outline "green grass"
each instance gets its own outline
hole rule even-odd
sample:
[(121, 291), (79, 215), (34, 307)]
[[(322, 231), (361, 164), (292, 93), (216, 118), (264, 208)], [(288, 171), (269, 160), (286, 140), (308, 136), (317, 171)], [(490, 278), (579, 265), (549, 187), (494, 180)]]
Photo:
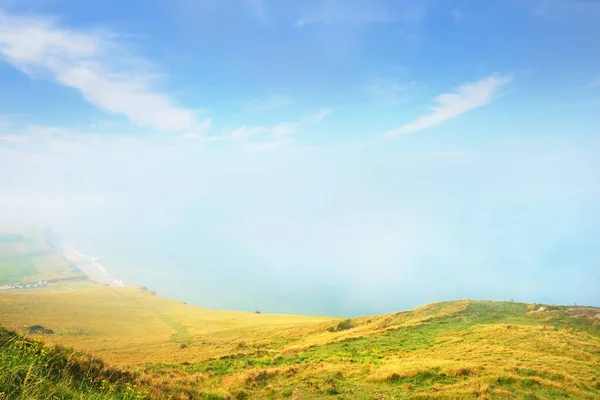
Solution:
[(0, 259), (0, 285), (15, 283), (20, 282), (22, 278), (36, 274), (37, 270), (31, 260), (27, 257), (16, 257), (14, 258)]
[(173, 335), (172, 341), (182, 346), (188, 346), (190, 343), (190, 339), (187, 330), (184, 326), (178, 324), (171, 318), (167, 315), (162, 313), (155, 312), (155, 315), (164, 323), (176, 332)]
[[(563, 306), (546, 313), (528, 312), (527, 305), (522, 303), (473, 301), (462, 311), (428, 319), (423, 323), (311, 346), (294, 351), (245, 349), (234, 354), (195, 363), (148, 365), (143, 372), (156, 382), (165, 376), (177, 376), (177, 391), (204, 390), (232, 385), (229, 394), (235, 397), (235, 390), (242, 390), (252, 398), (282, 398), (298, 393), (307, 398), (349, 398), (365, 399), (388, 398), (527, 398), (546, 399), (579, 398), (600, 398), (600, 326), (594, 319), (583, 317), (568, 317)], [(410, 319), (423, 314), (418, 310), (386, 317)], [(427, 312), (440, 312), (448, 302), (428, 306)], [(344, 324), (358, 327), (368, 322), (363, 318), (358, 318)], [(173, 394), (171, 385), (162, 388), (164, 394)], [(194, 387), (185, 385), (186, 380), (195, 382)]]
[(65, 348), (54, 346), (47, 346), (37, 339), (29, 339), (0, 327), (0, 399), (105, 399), (140, 400), (148, 397), (136, 388), (133, 378), (130, 374), (114, 369), (107, 368), (102, 361), (89, 356), (82, 355)]
[(553, 306), (538, 307), (521, 303), (464, 300), (431, 304), (409, 311), (349, 319), (307, 317), (204, 310), (153, 295), (147, 290), (132, 287), (112, 288), (90, 284), (63, 292), (44, 292), (0, 293), (0, 318), (5, 326), (19, 330), (25, 325), (39, 324), (56, 332), (45, 337), (45, 341), (69, 346), (99, 355), (112, 364), (131, 372), (152, 399), (420, 399), (600, 399), (600, 321), (591, 309), (590, 316), (572, 316), (566, 311), (571, 307)]

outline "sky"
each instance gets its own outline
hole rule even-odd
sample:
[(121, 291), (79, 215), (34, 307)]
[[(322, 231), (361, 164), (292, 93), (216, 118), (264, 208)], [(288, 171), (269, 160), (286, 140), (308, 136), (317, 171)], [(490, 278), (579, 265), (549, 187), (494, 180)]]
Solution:
[(300, 2), (269, 0), (145, 0), (89, 2), (74, 0), (0, 0), (0, 230), (14, 231), (36, 224), (49, 224), (82, 253), (101, 257), (105, 268), (129, 284), (146, 285), (163, 295), (203, 307), (279, 313), (350, 316), (399, 311), (435, 301), (469, 298), (600, 306), (600, 2), (593, 0), (308, 0)]

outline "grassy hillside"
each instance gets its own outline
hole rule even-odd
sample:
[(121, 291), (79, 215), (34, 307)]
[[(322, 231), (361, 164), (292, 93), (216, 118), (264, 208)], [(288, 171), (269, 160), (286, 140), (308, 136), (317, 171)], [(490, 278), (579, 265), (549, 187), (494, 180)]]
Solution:
[(317, 325), (300, 340), (281, 344), (277, 348), (261, 349), (242, 347), (228, 356), (189, 364), (148, 365), (144, 370), (150, 383), (170, 394), (184, 393), (188, 397), (198, 396), (199, 388), (212, 393), (239, 398), (294, 398), (316, 399), (336, 397), (348, 399), (461, 398), (498, 398), (557, 399), (561, 398), (596, 399), (600, 397), (600, 329), (597, 321), (588, 317), (571, 317), (562, 309), (537, 311), (525, 304), (489, 302), (464, 301), (429, 305), (409, 312)]
[(600, 399), (600, 308), (556, 307), (507, 302), (473, 301), (467, 300), (432, 304), (406, 312), (350, 319), (262, 314), (207, 310), (159, 297), (149, 290), (135, 287), (109, 287), (88, 281), (72, 268), (42, 233), (30, 232), (23, 235), (0, 235), (0, 283), (31, 282), (41, 279), (60, 279), (59, 284), (45, 287), (0, 291), (0, 325), (24, 335), (37, 325), (45, 342), (81, 351), (91, 356), (76, 355), (73, 351), (45, 346), (37, 339), (32, 341), (4, 330), (0, 330), (0, 398), (138, 398), (145, 392), (150, 398), (259, 399), (402, 399), (417, 398)]
[(238, 346), (241, 337), (254, 346), (265, 348), (293, 338), (299, 339), (307, 328), (332, 319), (326, 318), (259, 314), (229, 311), (213, 311), (190, 306), (178, 301), (168, 300), (136, 287), (113, 288), (91, 283), (82, 283), (72, 291), (14, 292), (0, 292), (0, 322), (10, 329), (20, 330), (26, 325), (41, 325), (51, 329), (56, 333), (46, 339), (58, 344), (80, 348), (102, 357), (111, 363), (128, 366), (148, 363), (193, 361), (226, 355)]
[(88, 351), (136, 374), (138, 382), (155, 398), (282, 398), (305, 399), (335, 398), (344, 399), (465, 398), (515, 398), (548, 399), (570, 398), (595, 399), (600, 397), (600, 319), (594, 317), (600, 310), (579, 308), (574, 311), (566, 307), (542, 307), (513, 302), (461, 301), (431, 304), (408, 312), (351, 319), (308, 317), (205, 310), (155, 296), (149, 291), (131, 287), (113, 288), (89, 284), (68, 292), (0, 293), (0, 321), (7, 327), (24, 330), (24, 325), (38, 324), (53, 330), (44, 340)]
[(137, 389), (132, 377), (127, 373), (115, 369), (107, 368), (102, 361), (80, 354), (75, 353), (71, 350), (54, 346), (47, 346), (36, 338), (28, 338), (6, 330), (0, 327), (0, 399), (109, 399), (136, 400), (148, 398), (145, 394)]

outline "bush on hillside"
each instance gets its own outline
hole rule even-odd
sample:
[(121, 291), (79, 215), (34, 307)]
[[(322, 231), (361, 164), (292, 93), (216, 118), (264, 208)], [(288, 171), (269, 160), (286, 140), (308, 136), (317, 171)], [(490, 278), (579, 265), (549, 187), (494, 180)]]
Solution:
[(30, 334), (54, 334), (53, 330), (42, 327), (44, 326), (38, 325), (34, 325), (27, 328), (27, 332)]
[(354, 328), (355, 326), (351, 319), (347, 319), (345, 320), (340, 322), (337, 326), (328, 328), (329, 333), (330, 332), (337, 332), (346, 330)]

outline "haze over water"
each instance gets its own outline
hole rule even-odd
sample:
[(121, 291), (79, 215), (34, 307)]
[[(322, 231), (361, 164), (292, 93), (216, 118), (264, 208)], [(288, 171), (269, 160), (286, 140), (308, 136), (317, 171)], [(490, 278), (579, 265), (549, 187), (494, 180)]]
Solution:
[(65, 244), (87, 255), (102, 256), (102, 266), (126, 284), (145, 285), (162, 295), (205, 307), (268, 312), (351, 316), (396, 311), (439, 300), (470, 298), (570, 304), (600, 305), (600, 61), (597, 49), (600, 4), (589, 1), (358, 1), (234, 1), (235, 7), (209, 2), (105, 2), (79, 7), (68, 1), (0, 1), (0, 228), (11, 231), (49, 224), (64, 237)]

